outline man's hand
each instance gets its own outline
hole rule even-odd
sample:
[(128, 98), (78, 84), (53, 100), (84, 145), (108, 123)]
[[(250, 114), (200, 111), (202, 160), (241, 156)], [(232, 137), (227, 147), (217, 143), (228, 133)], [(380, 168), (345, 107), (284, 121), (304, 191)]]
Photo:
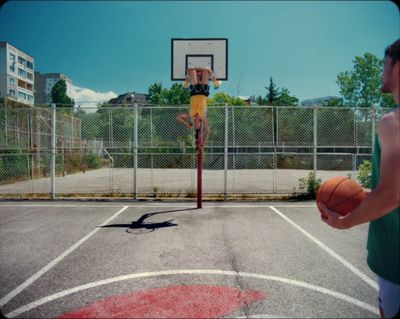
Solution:
[(326, 205), (321, 202), (318, 202), (317, 205), (321, 213), (321, 220), (330, 226), (337, 229), (347, 229), (352, 227), (352, 225), (348, 225), (346, 222), (346, 217), (335, 212), (326, 207)]

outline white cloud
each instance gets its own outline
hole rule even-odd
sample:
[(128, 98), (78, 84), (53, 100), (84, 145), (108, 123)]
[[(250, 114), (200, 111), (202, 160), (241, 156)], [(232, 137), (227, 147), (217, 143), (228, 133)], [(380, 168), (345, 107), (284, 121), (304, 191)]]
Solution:
[(105, 92), (98, 92), (87, 88), (83, 88), (67, 83), (67, 95), (74, 99), (76, 108), (77, 106), (85, 107), (97, 107), (97, 104), (107, 101), (113, 98), (117, 97), (117, 94), (111, 91)]

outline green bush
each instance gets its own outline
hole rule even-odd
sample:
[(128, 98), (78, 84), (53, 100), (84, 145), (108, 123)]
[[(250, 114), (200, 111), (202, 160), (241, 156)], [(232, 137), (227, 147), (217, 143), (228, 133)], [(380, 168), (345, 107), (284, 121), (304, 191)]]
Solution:
[(316, 177), (314, 173), (310, 172), (308, 176), (309, 177), (300, 178), (299, 181), (299, 193), (295, 187), (293, 196), (298, 199), (314, 199), (316, 198), (316, 194), (318, 190), (321, 185), (322, 180), (320, 178), (316, 179)]
[(364, 160), (359, 166), (357, 179), (363, 187), (367, 188), (371, 188), (372, 186), (372, 163), (368, 160)]
[(26, 155), (18, 154), (14, 155), (9, 155), (5, 154), (0, 157), (0, 168), (1, 184), (6, 184), (10, 180), (23, 180), (28, 178), (28, 159)]
[(87, 167), (95, 169), (101, 167), (103, 163), (101, 158), (100, 157), (93, 154), (88, 154), (86, 159)]

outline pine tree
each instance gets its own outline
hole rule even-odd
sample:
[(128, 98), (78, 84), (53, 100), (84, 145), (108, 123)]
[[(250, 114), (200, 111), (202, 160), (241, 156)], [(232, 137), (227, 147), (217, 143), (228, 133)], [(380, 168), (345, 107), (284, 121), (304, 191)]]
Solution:
[(273, 80), (271, 76), (270, 79), (270, 83), (268, 87), (264, 87), (266, 88), (268, 92), (267, 93), (267, 100), (269, 105), (273, 105), (274, 102), (277, 98), (279, 93), (277, 88), (276, 87), (276, 86), (273, 82)]

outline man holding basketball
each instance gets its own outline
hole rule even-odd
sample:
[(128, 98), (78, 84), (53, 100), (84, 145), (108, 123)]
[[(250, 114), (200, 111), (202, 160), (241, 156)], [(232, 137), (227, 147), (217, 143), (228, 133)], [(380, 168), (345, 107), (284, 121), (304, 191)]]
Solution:
[(190, 92), (190, 108), (189, 113), (180, 114), (176, 116), (177, 121), (183, 124), (190, 129), (194, 124), (195, 130), (200, 129), (201, 125), (203, 121), (206, 132), (204, 140), (204, 145), (206, 145), (211, 131), (208, 122), (206, 114), (207, 108), (207, 99), (210, 87), (208, 84), (210, 80), (213, 80), (215, 89), (219, 88), (220, 82), (215, 78), (214, 74), (210, 68), (188, 68), (187, 73), (187, 77), (184, 83), (184, 86), (189, 86)]
[(378, 275), (379, 291), (379, 306), (382, 318), (400, 318), (400, 104), (400, 38), (385, 50), (385, 63), (384, 67), (382, 93), (392, 93), (398, 106), (381, 117), (378, 126), (378, 133), (374, 147), (372, 177), (372, 188), (360, 205), (347, 215), (343, 216), (329, 209), (321, 202), (316, 203), (323, 216), (322, 220), (332, 227), (339, 229), (346, 229), (370, 221), (368, 237), (368, 255), (367, 262), (372, 271)]

